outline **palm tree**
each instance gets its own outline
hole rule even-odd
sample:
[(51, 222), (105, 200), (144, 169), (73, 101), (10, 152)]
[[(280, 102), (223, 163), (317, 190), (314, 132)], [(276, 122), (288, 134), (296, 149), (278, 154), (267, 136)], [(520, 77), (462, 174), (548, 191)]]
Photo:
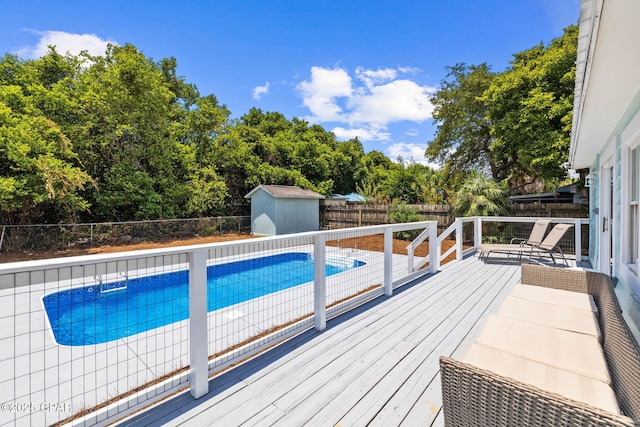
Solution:
[(494, 180), (478, 172), (474, 172), (470, 177), (465, 180), (461, 188), (456, 194), (456, 199), (453, 206), (454, 213), (458, 216), (493, 216), (508, 215), (510, 205), (510, 201), (498, 183)]

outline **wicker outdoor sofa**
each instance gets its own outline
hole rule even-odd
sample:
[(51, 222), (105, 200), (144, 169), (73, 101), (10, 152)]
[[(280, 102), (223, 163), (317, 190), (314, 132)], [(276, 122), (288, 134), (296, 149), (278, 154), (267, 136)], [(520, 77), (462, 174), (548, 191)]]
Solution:
[(624, 320), (609, 277), (603, 274), (581, 270), (554, 268), (538, 265), (522, 264), (521, 284), (590, 294), (597, 307), (595, 318), (600, 335), (598, 342), (602, 348), (609, 375), (613, 398), (622, 414), (618, 414), (577, 401), (556, 393), (545, 391), (535, 386), (444, 356), (440, 357), (444, 418), (446, 426), (627, 426), (640, 425), (640, 348)]

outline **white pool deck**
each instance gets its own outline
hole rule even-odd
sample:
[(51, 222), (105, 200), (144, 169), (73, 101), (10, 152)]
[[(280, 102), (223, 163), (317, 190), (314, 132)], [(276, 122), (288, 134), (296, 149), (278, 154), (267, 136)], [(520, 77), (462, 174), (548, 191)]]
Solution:
[[(91, 407), (188, 364), (189, 339), (188, 320), (179, 322), (106, 343), (84, 346), (64, 346), (56, 343), (45, 313), (42, 301), (44, 295), (66, 289), (85, 286), (95, 280), (91, 274), (87, 277), (77, 277), (72, 273), (56, 272), (56, 280), (49, 281), (49, 273), (39, 272), (16, 278), (13, 285), (0, 286), (0, 401), (24, 405), (60, 404), (55, 410), (26, 412), (0, 411), (0, 426), (26, 425), (48, 425), (67, 418), (83, 408)], [(306, 284), (213, 312), (208, 315), (210, 336), (219, 338), (209, 343), (209, 354), (214, 354), (223, 349), (243, 341), (273, 327), (313, 312), (313, 285)], [(383, 253), (359, 250), (328, 248), (327, 256), (351, 257), (367, 262), (365, 266), (326, 278), (328, 302), (339, 300), (372, 284), (382, 282)], [(407, 256), (393, 255), (394, 280), (406, 274)], [(281, 313), (278, 303), (293, 295), (300, 304)], [(313, 246), (304, 246), (253, 254), (257, 256), (281, 252), (300, 251), (312, 252)], [(183, 258), (180, 264), (158, 268), (157, 273), (187, 268)], [(150, 273), (148, 269), (140, 272), (130, 271), (130, 277)], [(174, 384), (186, 381), (186, 373), (175, 379)], [(342, 286), (344, 275), (349, 279), (349, 287)], [(276, 307), (265, 316), (265, 307)], [(28, 286), (22, 283), (30, 280), (38, 284)], [(100, 415), (97, 420), (104, 420), (107, 415)], [(218, 263), (229, 261), (221, 258)]]
[(485, 263), (472, 255), (462, 260), (447, 264), (439, 272), (397, 289), (391, 297), (382, 296), (328, 322), (325, 331), (309, 330), (243, 364), (212, 378), (209, 382), (209, 394), (195, 401), (187, 390), (119, 422), (120, 426), (303, 426), (437, 426), (443, 423), (438, 359), (442, 355), (460, 357), (475, 338), (488, 315), (493, 313), (520, 276), (519, 264), (497, 259)]
[[(465, 351), (484, 321), (519, 278), (519, 264), (499, 259), (486, 263), (471, 256), (445, 266), (438, 272), (396, 289), (392, 297), (380, 297), (329, 321), (325, 331), (308, 330), (244, 363), (210, 379), (209, 394), (195, 401), (186, 390), (122, 421), (120, 425), (276, 425), (280, 426), (317, 425), (437, 425), (442, 423), (438, 362), (439, 355), (457, 355)], [(188, 364), (189, 340), (188, 321), (183, 321), (114, 341), (96, 345), (71, 347), (56, 344), (40, 300), (44, 294), (70, 287), (83, 286), (83, 280), (58, 278), (56, 284), (48, 285), (44, 273), (37, 286), (0, 287), (0, 401), (27, 404), (59, 404), (57, 408), (29, 412), (0, 411), (0, 426), (50, 425), (72, 415), (84, 407), (90, 407)], [(277, 293), (237, 306), (209, 313), (209, 335), (220, 338), (209, 343), (209, 355), (313, 310), (312, 285), (303, 285), (281, 292), (296, 293), (301, 305), (278, 314)], [(366, 266), (327, 278), (328, 302), (334, 301), (382, 280), (383, 253), (332, 249), (327, 254), (352, 257), (368, 262)], [(407, 256), (393, 255), (394, 280), (406, 275)], [(111, 423), (116, 411), (103, 412), (100, 416), (85, 418), (89, 425)], [(188, 387), (186, 373), (175, 378), (170, 388)], [(252, 304), (262, 305), (262, 315), (255, 317)], [(347, 274), (349, 285), (346, 290), (339, 276)], [(270, 307), (266, 317), (264, 307)]]

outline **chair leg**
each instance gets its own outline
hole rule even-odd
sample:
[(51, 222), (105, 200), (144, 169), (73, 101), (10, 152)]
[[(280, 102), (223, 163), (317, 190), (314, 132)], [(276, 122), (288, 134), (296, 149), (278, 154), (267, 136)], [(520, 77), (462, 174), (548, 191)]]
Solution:
[(563, 259), (564, 263), (568, 266), (569, 266), (569, 264), (561, 248), (558, 247), (558, 249)]

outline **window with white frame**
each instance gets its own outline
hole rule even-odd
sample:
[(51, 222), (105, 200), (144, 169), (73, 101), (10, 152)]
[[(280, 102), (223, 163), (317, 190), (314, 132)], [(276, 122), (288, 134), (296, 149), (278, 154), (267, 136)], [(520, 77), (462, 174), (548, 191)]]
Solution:
[(640, 146), (637, 146), (630, 150), (629, 169), (630, 184), (629, 207), (629, 230), (628, 253), (628, 257), (627, 261), (631, 268), (637, 273), (638, 269), (639, 248), (640, 226)]

